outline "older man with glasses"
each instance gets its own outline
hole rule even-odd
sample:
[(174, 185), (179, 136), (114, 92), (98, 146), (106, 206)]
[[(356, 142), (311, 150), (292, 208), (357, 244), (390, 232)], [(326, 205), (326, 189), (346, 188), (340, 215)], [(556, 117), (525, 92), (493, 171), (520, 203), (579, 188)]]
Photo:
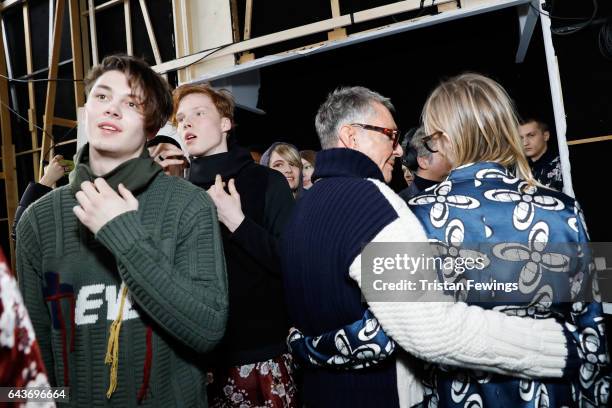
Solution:
[[(395, 160), (403, 153), (393, 115), (393, 106), (388, 98), (363, 87), (351, 87), (334, 90), (318, 110), (315, 125), (323, 150), (318, 153), (312, 188), (297, 202), (282, 239), (281, 257), (286, 300), (293, 330), (289, 340), (291, 344), (311, 338), (305, 348), (311, 352), (304, 361), (302, 392), (304, 406), (312, 407), (409, 407), (423, 401), (423, 390), (414, 370), (416, 361), (395, 350), (395, 344), (387, 338), (368, 308), (386, 315), (400, 309), (401, 329), (388, 333), (392, 339), (395, 335), (405, 350), (423, 360), (502, 373), (520, 373), (524, 375), (559, 376), (566, 363), (567, 354), (558, 353), (549, 358), (547, 350), (565, 346), (565, 338), (559, 325), (550, 321), (529, 322), (532, 337), (518, 345), (510, 341), (526, 331), (522, 320), (496, 312), (450, 302), (374, 302), (369, 305), (362, 302), (361, 279), (362, 253), (366, 244), (381, 242), (424, 243), (428, 241), (422, 226), (403, 200), (388, 187)], [(337, 349), (340, 355), (318, 361), (316, 357)], [(435, 272), (418, 269), (415, 273), (435, 279)], [(467, 342), (449, 343), (449, 339), (471, 339)], [(339, 328), (343, 329), (330, 336), (318, 336)], [(375, 341), (383, 339), (386, 345), (379, 348)], [(532, 324), (541, 325), (535, 330)]]

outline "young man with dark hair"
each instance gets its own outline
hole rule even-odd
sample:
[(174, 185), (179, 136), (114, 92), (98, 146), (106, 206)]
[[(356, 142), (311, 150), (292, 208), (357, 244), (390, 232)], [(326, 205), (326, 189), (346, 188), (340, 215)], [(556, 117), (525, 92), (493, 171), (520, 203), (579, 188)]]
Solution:
[(543, 185), (559, 191), (563, 191), (563, 181), (561, 169), (560, 158), (553, 150), (548, 148), (548, 141), (550, 137), (549, 129), (547, 124), (537, 119), (530, 118), (521, 122), (519, 129), (520, 136), (523, 142), (524, 150), (529, 162), (534, 178)]
[(88, 143), (77, 153), (75, 170), (70, 174), (70, 183), (46, 195), (27, 209), (18, 225), (17, 264), (21, 289), (36, 331), (52, 385), (71, 387), (70, 404), (74, 406), (136, 406), (141, 403), (162, 406), (207, 406), (201, 354), (213, 348), (223, 336), (227, 315), (227, 281), (220, 234), (215, 207), (204, 191), (183, 180), (165, 175), (161, 167), (150, 158), (144, 143), (166, 122), (172, 111), (172, 100), (167, 83), (141, 60), (125, 56), (109, 56), (91, 70), (87, 83), (88, 100), (85, 106), (85, 121)]

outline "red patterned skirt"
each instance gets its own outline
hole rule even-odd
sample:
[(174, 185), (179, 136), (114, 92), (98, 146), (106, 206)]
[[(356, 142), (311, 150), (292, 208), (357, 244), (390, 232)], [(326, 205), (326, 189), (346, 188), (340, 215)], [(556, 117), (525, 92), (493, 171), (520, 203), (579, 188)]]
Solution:
[(296, 386), (293, 377), (293, 366), (291, 354), (287, 353), (272, 359), (261, 362), (239, 366), (215, 369), (209, 376), (208, 392), (209, 406), (213, 408), (225, 408), (230, 407), (249, 408), (253, 407), (294, 408), (298, 407)]

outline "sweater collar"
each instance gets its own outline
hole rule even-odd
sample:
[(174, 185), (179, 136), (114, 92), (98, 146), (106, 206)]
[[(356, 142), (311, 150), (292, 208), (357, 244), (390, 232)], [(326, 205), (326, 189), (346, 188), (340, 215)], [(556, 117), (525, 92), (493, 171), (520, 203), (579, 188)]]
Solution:
[(420, 192), (432, 186), (440, 183), (440, 182), (427, 179), (424, 178), (418, 175), (419, 174), (414, 174), (414, 178), (413, 182)]
[(148, 151), (145, 146), (139, 157), (127, 160), (105, 175), (95, 175), (91, 169), (89, 159), (89, 144), (87, 143), (79, 150), (75, 156), (75, 169), (69, 174), (69, 181), (73, 194), (81, 190), (81, 183), (88, 181), (92, 182), (98, 177), (105, 179), (108, 184), (116, 191), (120, 182), (135, 195), (143, 191), (146, 187), (158, 173), (162, 171), (161, 167), (150, 158)]
[(205, 189), (209, 188), (215, 181), (216, 174), (220, 174), (223, 180), (227, 181), (231, 178), (235, 178), (244, 167), (254, 162), (249, 152), (245, 149), (239, 146), (235, 146), (227, 152), (215, 154), (215, 155), (193, 158), (191, 162), (189, 177), (189, 181)]
[(312, 177), (313, 182), (320, 178), (333, 177), (345, 177), (372, 178), (384, 182), (384, 178), (382, 172), (370, 158), (359, 151), (347, 148), (334, 148), (321, 151), (317, 155), (317, 161), (314, 173)]

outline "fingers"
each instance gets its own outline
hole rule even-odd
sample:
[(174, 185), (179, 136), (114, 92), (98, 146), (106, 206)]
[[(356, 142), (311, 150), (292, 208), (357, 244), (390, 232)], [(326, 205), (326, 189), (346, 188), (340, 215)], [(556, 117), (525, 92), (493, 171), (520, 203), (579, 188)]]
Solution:
[(119, 194), (120, 194), (123, 199), (127, 202), (130, 207), (134, 209), (138, 208), (138, 201), (131, 192), (131, 191), (126, 188), (121, 182), (118, 187)]
[(84, 181), (86, 182), (81, 183), (81, 190), (86, 196), (90, 198), (95, 196), (99, 194), (99, 193), (94, 184), (89, 181)]
[(223, 187), (223, 184), (222, 179), (220, 174), (217, 174), (215, 178), (215, 188), (220, 189), (224, 188)]
[(94, 184), (96, 188), (99, 193), (105, 195), (114, 194), (114, 192), (112, 189), (104, 179), (100, 177), (99, 177), (94, 180)]
[(162, 146), (163, 145), (159, 144), (158, 145), (154, 147), (152, 152), (150, 154), (151, 157), (155, 159), (161, 152), (162, 150)]
[(75, 195), (75, 197), (80, 206), (81, 211), (86, 210), (84, 211), (89, 211), (93, 209), (93, 205), (91, 201), (87, 195), (82, 191), (78, 191)]
[(78, 205), (73, 207), (73, 211), (74, 213), (81, 222), (84, 223), (85, 217), (86, 217), (85, 212), (81, 206)]
[(228, 183), (228, 187), (230, 195), (235, 197), (239, 197), (239, 194), (235, 186), (235, 181), (232, 177), (232, 179), (230, 179)]

